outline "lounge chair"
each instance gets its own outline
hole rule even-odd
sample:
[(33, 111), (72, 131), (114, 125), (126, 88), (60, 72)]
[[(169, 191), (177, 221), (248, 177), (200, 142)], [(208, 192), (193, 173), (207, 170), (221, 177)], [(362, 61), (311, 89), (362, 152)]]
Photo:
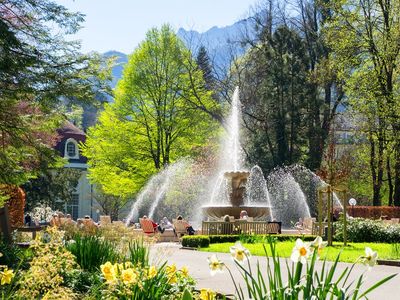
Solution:
[(187, 228), (188, 222), (185, 220), (181, 220), (173, 219), (173, 224), (175, 231), (175, 232), (178, 237), (182, 237), (183, 235), (187, 234)]
[(154, 236), (155, 232), (155, 228), (153, 226), (153, 222), (149, 219), (139, 219), (140, 224), (141, 228), (143, 231), (145, 235), (150, 236)]

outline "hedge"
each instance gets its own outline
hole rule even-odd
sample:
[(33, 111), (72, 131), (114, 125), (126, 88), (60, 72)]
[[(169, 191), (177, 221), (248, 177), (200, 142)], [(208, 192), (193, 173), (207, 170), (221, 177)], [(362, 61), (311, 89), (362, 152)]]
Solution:
[(201, 247), (207, 247), (211, 244), (220, 243), (233, 243), (237, 241), (241, 240), (248, 243), (256, 242), (260, 241), (261, 242), (266, 240), (268, 236), (275, 238), (278, 241), (293, 241), (298, 238), (304, 241), (313, 241), (316, 237), (312, 235), (209, 235), (211, 236), (203, 235), (196, 235), (194, 236), (183, 236), (182, 241), (182, 246), (187, 247), (192, 247), (196, 248)]
[(200, 247), (208, 247), (210, 243), (210, 240), (208, 236), (202, 235), (195, 235), (189, 236), (191, 235), (186, 235), (182, 237), (182, 246), (185, 247), (197, 248)]
[(352, 207), (348, 206), (347, 209), (348, 214), (356, 218), (357, 218), (380, 219), (381, 217), (394, 218), (400, 218), (400, 207), (382, 206), (356, 206)]

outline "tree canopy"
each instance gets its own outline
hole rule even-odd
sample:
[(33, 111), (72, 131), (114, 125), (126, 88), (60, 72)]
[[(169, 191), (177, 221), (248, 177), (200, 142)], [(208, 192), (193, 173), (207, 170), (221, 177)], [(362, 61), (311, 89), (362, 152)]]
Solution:
[(152, 174), (183, 156), (192, 155), (218, 131), (215, 123), (208, 112), (214, 109), (216, 105), (211, 96), (211, 92), (206, 89), (202, 71), (198, 68), (190, 52), (169, 26), (164, 24), (160, 29), (154, 28), (147, 32), (146, 38), (131, 55), (115, 91), (115, 103), (108, 105), (100, 116), (99, 123), (88, 132), (88, 138), (84, 147), (84, 154), (89, 158), (90, 176), (93, 181), (100, 184), (106, 193), (122, 196), (133, 195)]

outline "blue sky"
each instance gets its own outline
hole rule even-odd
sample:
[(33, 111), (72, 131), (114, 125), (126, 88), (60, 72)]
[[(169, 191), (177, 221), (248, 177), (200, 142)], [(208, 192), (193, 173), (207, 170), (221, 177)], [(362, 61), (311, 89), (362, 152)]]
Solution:
[(94, 51), (105, 52), (109, 50), (115, 50), (130, 54), (145, 37), (146, 31), (152, 27), (161, 25), (169, 22), (176, 30), (182, 27), (186, 29), (193, 29), (202, 32), (214, 26), (222, 27), (233, 23), (247, 16), (251, 6), (259, 2), (255, 0), (56, 0), (57, 3), (61, 4), (74, 11), (80, 11), (86, 15), (84, 26), (75, 37), (82, 41), (82, 52)]

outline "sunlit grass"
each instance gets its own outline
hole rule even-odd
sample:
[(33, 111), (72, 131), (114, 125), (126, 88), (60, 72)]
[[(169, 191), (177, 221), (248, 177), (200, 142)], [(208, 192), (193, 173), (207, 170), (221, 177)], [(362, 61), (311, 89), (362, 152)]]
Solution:
[[(400, 253), (393, 251), (393, 244), (375, 243), (350, 243), (345, 247), (343, 247), (343, 243), (334, 243), (333, 247), (328, 247), (324, 248), (321, 254), (321, 259), (327, 258), (327, 260), (331, 261), (335, 260), (339, 252), (342, 251), (340, 258), (340, 262), (354, 262), (361, 256), (365, 254), (365, 247), (369, 247), (373, 250), (377, 252), (379, 256), (378, 259), (391, 259), (400, 260)], [(282, 242), (277, 242), (277, 247), (276, 247), (278, 256), (283, 257), (290, 257), (294, 245), (294, 241), (284, 241)], [(212, 252), (218, 252), (229, 253), (229, 248), (235, 244), (233, 243), (220, 243), (216, 244), (210, 244), (210, 246), (206, 248), (201, 248), (201, 251)], [(252, 255), (260, 256), (264, 256), (265, 254), (262, 243), (257, 243), (251, 244), (245, 243), (242, 245), (248, 249)], [(266, 248), (269, 256), (270, 254), (270, 250), (268, 246)]]

